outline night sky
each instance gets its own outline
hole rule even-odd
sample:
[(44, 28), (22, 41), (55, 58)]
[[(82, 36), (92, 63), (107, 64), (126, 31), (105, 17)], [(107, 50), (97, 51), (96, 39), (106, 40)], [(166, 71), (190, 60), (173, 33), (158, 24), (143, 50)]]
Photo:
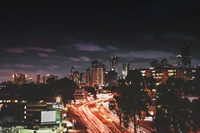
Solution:
[(130, 62), (132, 68), (145, 68), (149, 67), (149, 62), (155, 59), (161, 60), (163, 58), (167, 58), (170, 64), (174, 62), (176, 55), (180, 53), (181, 45), (186, 44), (191, 45), (192, 57), (192, 64), (196, 65), (200, 63), (200, 56), (198, 46), (200, 43), (200, 30), (199, 3), (194, 0), (154, 0), (154, 2), (147, 0), (139, 0), (139, 2), (135, 2), (131, 2), (103, 1), (79, 1), (60, 3), (50, 1), (43, 3), (34, 1), (35, 3), (28, 1), (25, 3), (19, 1), (0, 4), (0, 82), (10, 80), (13, 73), (22, 72), (35, 80), (37, 72), (42, 75), (53, 74), (62, 77), (67, 76), (70, 72), (70, 67), (74, 65), (76, 70), (81, 71), (91, 66), (91, 61), (97, 59), (106, 64), (108, 71), (109, 67), (109, 59), (112, 54), (116, 54), (119, 58), (119, 71), (121, 72), (123, 62)]

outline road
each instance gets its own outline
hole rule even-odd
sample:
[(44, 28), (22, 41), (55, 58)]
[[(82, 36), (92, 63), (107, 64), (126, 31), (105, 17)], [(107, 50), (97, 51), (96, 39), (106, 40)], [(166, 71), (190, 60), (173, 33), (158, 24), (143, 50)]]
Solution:
[(76, 107), (72, 107), (74, 111), (75, 112), (79, 114), (80, 118), (87, 127), (88, 128), (87, 132), (90, 133), (124, 133), (128, 133), (128, 131), (124, 130), (120, 125), (111, 119), (109, 119), (109, 117), (108, 113), (105, 112), (107, 111), (103, 109), (105, 108), (98, 108), (98, 104), (97, 103), (101, 101), (99, 100), (95, 100), (97, 101), (90, 101), (77, 108)]

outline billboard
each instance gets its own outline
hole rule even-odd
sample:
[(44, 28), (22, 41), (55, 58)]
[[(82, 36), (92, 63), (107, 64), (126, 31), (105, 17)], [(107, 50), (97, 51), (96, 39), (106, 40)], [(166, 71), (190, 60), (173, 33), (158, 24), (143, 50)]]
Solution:
[(41, 111), (41, 125), (55, 124), (56, 124), (56, 111)]
[(57, 125), (58, 123), (59, 125), (62, 120), (62, 114), (61, 110), (50, 110), (52, 111), (48, 110), (50, 111), (41, 111), (41, 125), (52, 125), (56, 124)]

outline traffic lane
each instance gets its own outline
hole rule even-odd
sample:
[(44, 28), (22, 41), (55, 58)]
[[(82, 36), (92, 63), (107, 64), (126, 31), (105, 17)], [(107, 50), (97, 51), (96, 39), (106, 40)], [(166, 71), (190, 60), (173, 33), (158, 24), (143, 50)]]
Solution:
[(103, 124), (103, 123), (91, 113), (88, 107), (89, 103), (85, 104), (80, 108), (82, 112), (80, 112), (81, 116), (82, 116), (84, 121), (88, 124), (88, 128), (95, 132), (96, 133), (96, 132), (99, 133), (97, 132), (102, 133), (108, 133), (111, 131), (104, 125)]
[(144, 122), (140, 122), (140, 126), (141, 126), (146, 129), (150, 131), (154, 131), (151, 126), (151, 124), (150, 126), (151, 122), (143, 121)]
[(123, 131), (122, 130), (118, 130), (117, 127), (114, 127), (116, 126), (112, 123), (108, 121), (112, 121), (111, 120), (107, 118), (100, 115), (98, 111), (92, 111), (92, 112), (104, 125), (110, 129), (112, 133), (122, 133)]
[(115, 126), (116, 127), (124, 133), (130, 133), (130, 132), (123, 128), (119, 123), (119, 119), (118, 118), (117, 119), (115, 115), (114, 117), (111, 113), (110, 115), (110, 112), (106, 110), (103, 106), (99, 106), (99, 111), (102, 112), (100, 113), (105, 115), (108, 117), (106, 118), (112, 119), (112, 122)]
[(108, 127), (108, 128), (116, 133), (123, 133), (121, 132), (125, 133), (129, 133), (121, 127), (121, 126), (111, 119), (110, 119), (109, 115), (108, 115), (102, 111), (98, 110), (95, 105), (90, 105), (89, 107), (91, 111), (102, 123)]
[(72, 119), (73, 117), (76, 121), (75, 127), (76, 128), (74, 129), (79, 131), (77, 132), (88, 133), (87, 130), (87, 128), (80, 118), (74, 111), (73, 109), (71, 112)]
[(86, 111), (85, 113), (85, 109), (81, 109), (80, 112), (80, 116), (81, 116), (83, 121), (85, 122), (83, 123), (86, 123), (88, 130), (89, 128), (92, 132), (96, 133), (100, 133), (101, 132), (98, 128), (98, 127), (95, 126), (98, 125), (95, 121), (94, 122), (92, 118)]

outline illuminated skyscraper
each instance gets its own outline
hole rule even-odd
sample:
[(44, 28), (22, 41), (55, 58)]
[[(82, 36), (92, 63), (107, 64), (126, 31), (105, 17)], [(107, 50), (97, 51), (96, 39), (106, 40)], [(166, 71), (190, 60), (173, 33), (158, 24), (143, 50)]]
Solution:
[(105, 80), (104, 81), (105, 75), (104, 77), (105, 71), (105, 65), (100, 62), (99, 62), (96, 60), (92, 62), (92, 84), (93, 86), (97, 84), (97, 85), (102, 86), (103, 85)]
[(13, 74), (13, 83), (19, 85), (25, 84), (26, 82), (27, 75), (21, 74), (23, 73), (19, 73), (17, 74)]
[(184, 45), (181, 50), (182, 58), (182, 66), (185, 68), (190, 68), (191, 66), (191, 55), (190, 46), (188, 45)]
[(181, 55), (177, 55), (176, 59), (177, 67), (182, 67), (182, 56)]
[(118, 72), (118, 57), (114, 55), (113, 54), (110, 58), (110, 71), (114, 71)]
[(123, 64), (122, 75), (123, 79), (125, 79), (126, 75), (127, 77), (128, 72), (130, 69), (130, 64), (127, 62)]
[(80, 84), (80, 75), (78, 71), (74, 71), (73, 74), (73, 80), (76, 84)]

